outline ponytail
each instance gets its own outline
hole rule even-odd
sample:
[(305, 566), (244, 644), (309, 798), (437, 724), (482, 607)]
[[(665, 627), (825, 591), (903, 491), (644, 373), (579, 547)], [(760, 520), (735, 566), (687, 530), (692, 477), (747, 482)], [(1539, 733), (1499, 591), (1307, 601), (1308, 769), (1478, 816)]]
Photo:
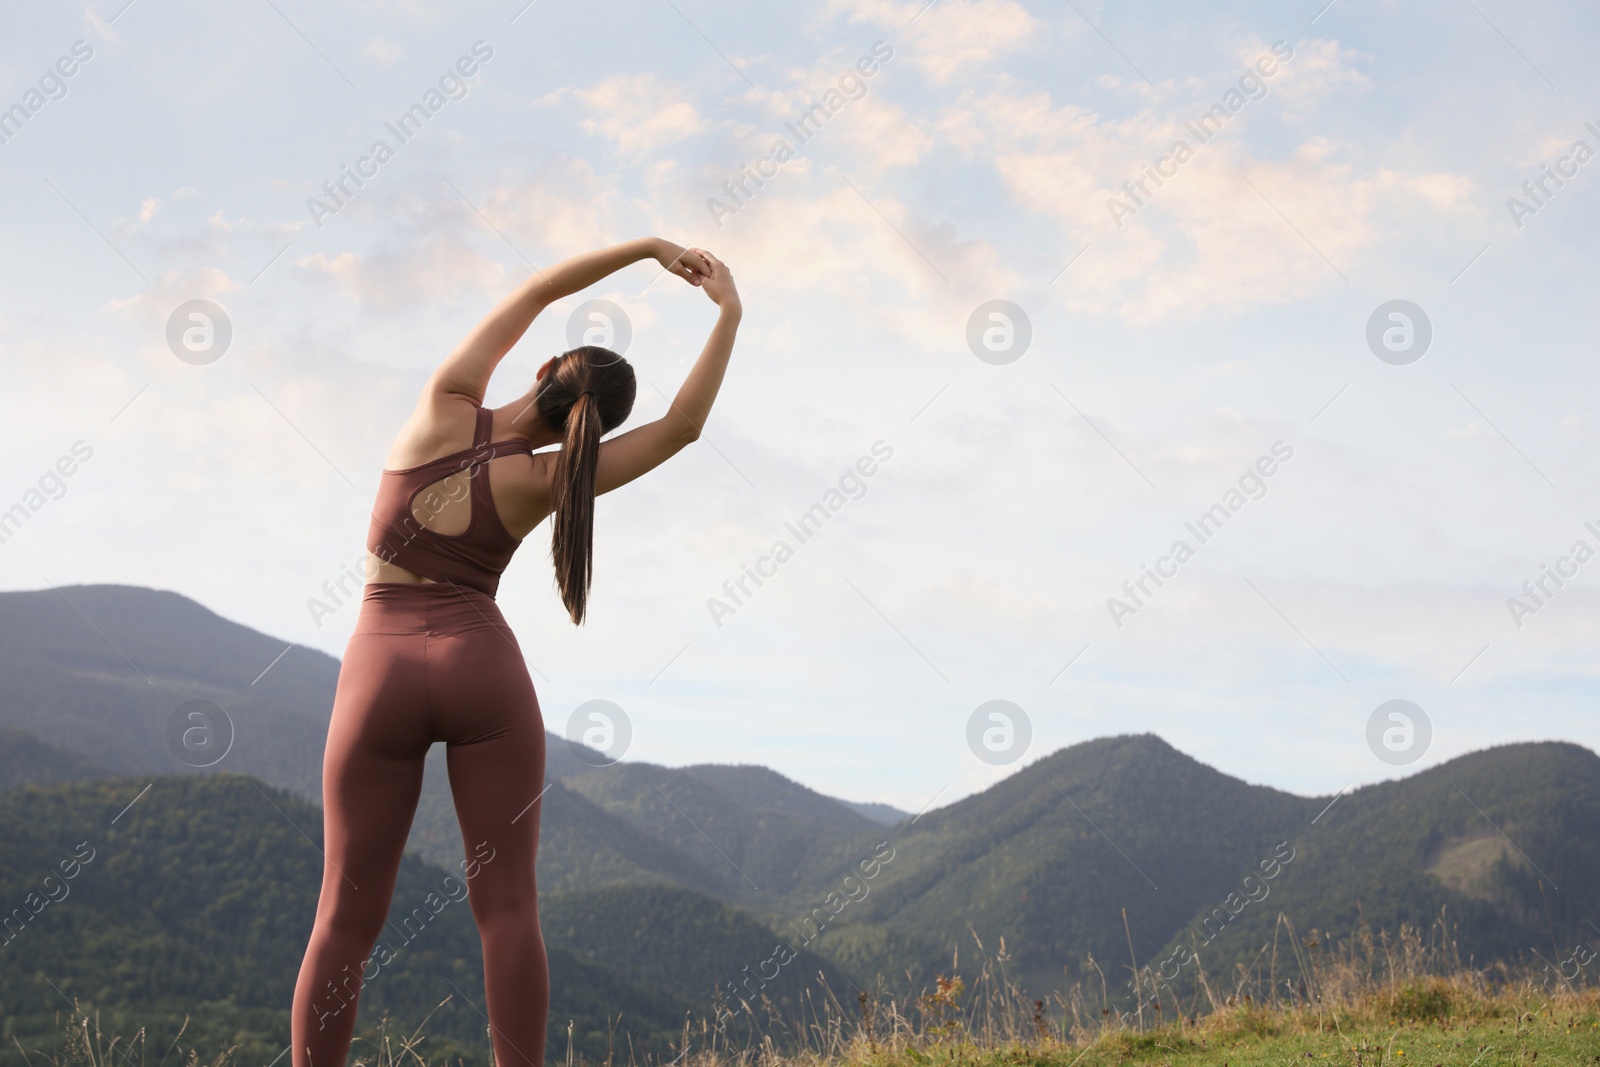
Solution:
[(592, 575), (593, 523), (595, 505), (595, 479), (602, 426), (598, 405), (592, 392), (583, 390), (576, 397), (567, 415), (562, 446), (556, 458), (554, 477), (553, 524), (551, 550), (560, 596), (574, 624), (583, 624)]
[(581, 346), (557, 356), (533, 399), (541, 419), (562, 436), (562, 445), (556, 457), (551, 489), (553, 521), (551, 552), (559, 594), (574, 624), (583, 624), (591, 581), (596, 478), (601, 436), (623, 423), (631, 412), (637, 389), (633, 368), (617, 353), (598, 346)]

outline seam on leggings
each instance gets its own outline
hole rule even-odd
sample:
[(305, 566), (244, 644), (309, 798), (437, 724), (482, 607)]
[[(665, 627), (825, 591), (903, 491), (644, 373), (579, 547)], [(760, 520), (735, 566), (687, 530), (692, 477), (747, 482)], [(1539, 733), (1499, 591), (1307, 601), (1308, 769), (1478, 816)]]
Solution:
[(434, 705), (431, 695), (431, 672), (429, 657), (432, 635), (432, 618), (425, 618), (422, 637), (423, 643), (423, 664), (424, 706), (426, 710), (429, 729), (430, 739), (437, 728), (437, 724)]
[(489, 619), (484, 613), (456, 583), (450, 582), (452, 586), (467, 604), (473, 608), (496, 633), (521, 655), (520, 647), (516, 642), (514, 636), (498, 624)]

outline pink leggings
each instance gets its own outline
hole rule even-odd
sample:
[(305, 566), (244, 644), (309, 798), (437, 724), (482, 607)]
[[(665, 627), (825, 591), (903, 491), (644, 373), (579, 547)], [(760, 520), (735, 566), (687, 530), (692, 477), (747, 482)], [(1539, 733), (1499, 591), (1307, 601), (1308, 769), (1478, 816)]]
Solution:
[[(325, 865), (315, 922), (294, 993), (292, 1016), (293, 1067), (344, 1067), (351, 1040), (363, 967), (372, 978), (372, 949), (386, 921), (401, 856), (421, 788), (425, 756), (432, 742), (446, 741), (449, 780), (469, 862), (468, 898), (482, 941), (488, 1014), (496, 1067), (539, 1067), (543, 1065), (549, 993), (548, 965), (537, 913), (535, 866), (546, 741), (537, 699), (517, 642), (492, 597), (474, 589), (443, 583), (368, 583), (339, 674), (324, 762), (323, 785)], [(440, 1000), (452, 992), (441, 979)]]

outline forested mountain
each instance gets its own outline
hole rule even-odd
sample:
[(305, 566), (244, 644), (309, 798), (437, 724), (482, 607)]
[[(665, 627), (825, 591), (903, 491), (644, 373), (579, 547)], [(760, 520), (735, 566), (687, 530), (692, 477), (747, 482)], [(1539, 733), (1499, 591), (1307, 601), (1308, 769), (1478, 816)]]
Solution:
[[(1442, 914), (1458, 929), (1463, 962), (1508, 959), (1550, 949), (1553, 937), (1563, 946), (1596, 937), (1592, 923), (1600, 912), (1600, 757), (1579, 745), (1548, 742), (1512, 744), (1475, 752), (1402, 780), (1377, 784), (1341, 797), (1314, 825), (1301, 824), (1282, 835), (1296, 854), (1260, 905), (1248, 905), (1227, 925), (1212, 913), (1224, 904), (1223, 896), (1204, 903), (1191, 920), (1201, 930), (1191, 938), (1223, 963), (1254, 953), (1267, 938), (1278, 912), (1291, 916), (1300, 930), (1347, 931), (1363, 920), (1375, 929), (1394, 930), (1402, 923), (1425, 927)], [(1227, 936), (1200, 937), (1226, 925)]]
[(842, 997), (851, 992), (852, 980), (830, 961), (798, 945), (794, 936), (776, 932), (740, 909), (693, 892), (662, 885), (613, 886), (597, 890), (558, 894), (541, 900), (541, 923), (548, 944), (568, 950), (576, 957), (656, 987), (683, 991), (704, 1012), (718, 991), (730, 1010), (738, 1011), (740, 998), (753, 1002), (759, 994), (771, 999), (788, 1017), (798, 1014), (801, 994), (821, 978)]
[[(1524, 959), (1534, 945), (1569, 944), (1600, 909), (1600, 757), (1577, 745), (1546, 742), (1496, 747), (1341, 796), (1303, 797), (1227, 777), (1148, 735), (1101, 738), (1051, 753), (983, 792), (918, 816), (824, 796), (762, 766), (701, 765), (673, 768), (630, 760), (601, 767), (549, 734), (538, 875), (553, 964), (568, 978), (561, 1004), (584, 1042), (600, 1041), (607, 1012), (624, 1011), (644, 1043), (675, 1036), (684, 1011), (708, 1012), (714, 991), (753, 987), (782, 1005), (820, 975), (836, 991), (875, 983), (912, 988), (971, 960), (976, 936), (992, 951), (1005, 939), (1011, 977), (1039, 996), (1084, 977), (1083, 960), (1136, 960), (1180, 983), (1251, 960), (1292, 922), (1302, 939), (1446, 920), (1465, 960)], [(315, 907), (317, 857), (304, 836), (319, 840), (318, 773), (337, 662), (249, 631), (172, 594), (105, 586), (0, 596), (0, 787), (57, 782), (0, 794), (0, 852), (12, 905), (78, 842), (140, 840), (136, 857), (87, 864), (68, 901), (48, 905), (9, 946), (0, 1000), (16, 1033), (35, 1033), (65, 992), (142, 1023), (177, 1019), (203, 1001), (218, 1033), (240, 1031), (271, 1044)], [(362, 1019), (431, 1009), (431, 975), (449, 974), (464, 993), (482, 985), (469, 913), (450, 908)], [(397, 907), (462, 857), (461, 844), (437, 747), (413, 829)], [(198, 772), (174, 758), (164, 736), (172, 709), (190, 699), (211, 699), (236, 719), (235, 747), (217, 767)], [(429, 1031), (476, 1056), (482, 1021), (449, 1006)], [(166, 775), (114, 826), (106, 820), (155, 774)], [(152, 809), (173, 813), (158, 826), (144, 823)]]
[(339, 662), (320, 652), (276, 639), (229, 621), (178, 594), (130, 586), (95, 585), (0, 594), (0, 674), (7, 682), (0, 696), (0, 726), (18, 728), (121, 773), (189, 773), (192, 769), (174, 756), (165, 739), (169, 718), (187, 700), (206, 700), (221, 706), (233, 721), (236, 737), (220, 768), (256, 776), (313, 800), (320, 799), (320, 765)]
[[(320, 802), (320, 769), (339, 662), (319, 652), (277, 640), (225, 619), (177, 594), (128, 586), (98, 585), (0, 594), (0, 675), (8, 682), (0, 697), (0, 728), (14, 727), (120, 773), (203, 773), (214, 770), (249, 774)], [(546, 776), (558, 782), (547, 798), (541, 875), (553, 889), (656, 880), (737, 898), (742, 880), (660, 799), (685, 795), (694, 812), (749, 835), (782, 826), (790, 844), (810, 848), (818, 840), (875, 824), (848, 806), (760, 767), (671, 768), (630, 762), (618, 774), (579, 759), (565, 739), (548, 734)], [(463, 853), (444, 768), (443, 746), (436, 745), (430, 756), (409, 847), (438, 865), (451, 866)], [(179, 760), (168, 747), (167, 728), (176, 709), (190, 700), (207, 700), (224, 710), (233, 725), (233, 743), (220, 763), (201, 771)], [(788, 885), (794, 876), (778, 873), (773, 880)]]
[(10, 727), (0, 727), (0, 791), (26, 785), (82, 780), (107, 776), (112, 772), (92, 760), (44, 742), (28, 732)]
[[(215, 1049), (242, 1040), (239, 1062), (270, 1064), (288, 1043), (288, 1007), (315, 910), (322, 869), (320, 811), (305, 801), (248, 777), (224, 773), (197, 777), (114, 778), (0, 792), (0, 898), (9, 906), (0, 940), (0, 996), (7, 1032), (26, 1047), (50, 1049), (55, 1016), (77, 1001), (99, 1014), (100, 1028), (126, 1034), (143, 1025), (164, 1046), (190, 1016), (186, 1041)], [(362, 989), (361, 1030), (368, 1033), (385, 1012), (408, 1034), (440, 1003), (426, 1030), (433, 1055), (486, 1065), (481, 948), (459, 877), (409, 856), (402, 864), (383, 940), (394, 956)], [(638, 1048), (667, 1052), (690, 1002), (677, 993), (628, 979), (551, 947), (552, 995), (549, 1059), (565, 1056), (567, 1020), (573, 1020), (576, 1047), (593, 1058), (604, 1058), (608, 1025), (620, 1021)], [(21, 1063), (13, 1044), (3, 1054)]]
[[(1526, 958), (1531, 947), (1585, 936), (1585, 919), (1600, 912), (1600, 757), (1579, 746), (1552, 742), (1510, 745), (1470, 754), (1403, 780), (1369, 786), (1340, 797), (1302, 797), (1231, 779), (1148, 735), (1104, 738), (1059, 751), (986, 790), (889, 832), (897, 854), (849, 921), (876, 924), (948, 951), (976, 934), (991, 946), (1006, 937), (1012, 976), (1036, 991), (1062, 987), (1090, 953), (1102, 961), (1127, 959), (1129, 937), (1141, 965), (1168, 960), (1180, 942), (1191, 946), (1213, 973), (1254, 957), (1271, 938), (1278, 915), (1286, 913), (1299, 930), (1346, 936), (1363, 920), (1377, 930), (1427, 926), (1444, 913), (1466, 960)], [(845, 871), (842, 867), (806, 881), (815, 894)]]

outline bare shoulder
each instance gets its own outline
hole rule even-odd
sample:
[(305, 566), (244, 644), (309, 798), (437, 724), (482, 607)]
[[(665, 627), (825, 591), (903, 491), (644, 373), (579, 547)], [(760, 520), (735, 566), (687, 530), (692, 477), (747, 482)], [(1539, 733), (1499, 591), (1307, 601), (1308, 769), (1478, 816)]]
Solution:
[(385, 467), (391, 470), (400, 470), (420, 465), (472, 446), (476, 423), (477, 404), (463, 394), (438, 392), (426, 389), (413, 412), (397, 434), (386, 458)]
[(517, 539), (525, 537), (549, 515), (553, 506), (553, 475), (556, 452), (546, 451), (500, 457), (492, 461), (491, 490), (496, 508), (506, 529)]

